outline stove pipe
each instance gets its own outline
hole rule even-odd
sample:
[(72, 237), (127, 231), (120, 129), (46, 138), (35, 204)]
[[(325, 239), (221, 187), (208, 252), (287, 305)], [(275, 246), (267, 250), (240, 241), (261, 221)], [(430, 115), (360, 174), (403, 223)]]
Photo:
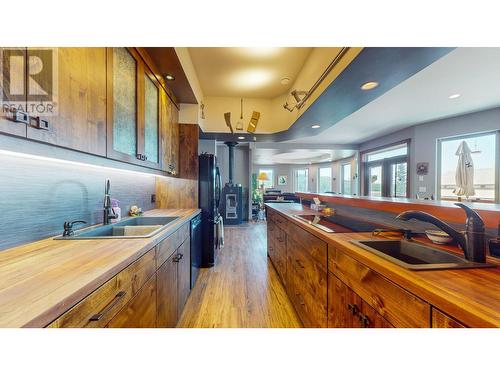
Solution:
[(231, 141), (226, 141), (228, 142), (223, 142), (228, 146), (229, 150), (229, 180), (228, 184), (233, 186), (233, 181), (234, 161), (234, 148), (238, 143), (239, 142)]

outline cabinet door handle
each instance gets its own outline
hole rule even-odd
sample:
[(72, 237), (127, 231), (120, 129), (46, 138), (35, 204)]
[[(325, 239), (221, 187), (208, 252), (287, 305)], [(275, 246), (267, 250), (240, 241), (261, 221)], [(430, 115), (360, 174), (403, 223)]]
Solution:
[(141, 160), (142, 160), (142, 155), (140, 154), (136, 154), (136, 159)]
[(364, 328), (368, 328), (370, 324), (370, 322), (369, 318), (365, 315), (361, 313), (360, 312), (359, 317), (360, 327)]
[(353, 315), (357, 315), (359, 311), (359, 309), (356, 304), (349, 304), (348, 303), (347, 308), (352, 314)]
[(180, 261), (179, 254), (178, 254), (174, 256), (172, 260), (172, 262), (177, 263)]
[(112, 301), (107, 305), (106, 305), (102, 311), (92, 316), (89, 320), (90, 321), (98, 321), (102, 319), (114, 306), (116, 306), (119, 301), (126, 295), (126, 291), (121, 291), (116, 294), (116, 295)]
[(183, 255), (181, 252), (179, 255), (178, 253), (178, 258), (179, 260), (183, 259)]

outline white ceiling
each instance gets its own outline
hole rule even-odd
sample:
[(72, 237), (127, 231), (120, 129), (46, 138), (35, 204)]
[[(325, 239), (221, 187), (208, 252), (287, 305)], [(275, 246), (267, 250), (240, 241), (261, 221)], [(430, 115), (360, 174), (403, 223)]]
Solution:
[(258, 148), (253, 150), (252, 156), (253, 156), (253, 164), (269, 165), (276, 164), (300, 164), (319, 163), (333, 161), (353, 156), (355, 154), (355, 150), (340, 150), (318, 149), (290, 149), (285, 151), (276, 149), (262, 149)]
[[(204, 96), (233, 97), (261, 98), (270, 99), (285, 93), (290, 88), (313, 48), (234, 48), (196, 47), (189, 50)], [(282, 85), (280, 81), (287, 76), (290, 80), (289, 85)]]
[[(357, 144), (413, 125), (438, 119), (500, 106), (500, 48), (458, 48), (405, 81), (336, 124), (317, 135), (289, 141), (291, 143), (334, 144)], [(451, 100), (449, 96), (456, 93), (462, 94), (459, 98)]]

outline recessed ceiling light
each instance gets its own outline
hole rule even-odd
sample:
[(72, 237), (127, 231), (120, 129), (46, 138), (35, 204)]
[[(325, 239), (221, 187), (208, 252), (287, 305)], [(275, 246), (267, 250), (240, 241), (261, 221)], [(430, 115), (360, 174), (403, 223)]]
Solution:
[(314, 125), (312, 125), (311, 128), (316, 129), (320, 128), (321, 126), (318, 124)]
[(290, 78), (286, 77), (282, 78), (280, 81), (281, 85), (288, 85), (290, 82)]
[(361, 85), (360, 89), (367, 91), (367, 90), (371, 90), (377, 87), (380, 84), (376, 81), (368, 81)]
[(243, 136), (239, 136), (238, 138), (239, 140), (243, 140), (246, 138)]
[(166, 73), (168, 74), (164, 74), (166, 75), (164, 76), (167, 81), (171, 81), (175, 80), (175, 76), (172, 75), (172, 74)]
[(453, 94), (449, 96), (449, 99), (455, 99), (460, 97), (462, 95), (460, 94), (456, 93), (458, 94)]

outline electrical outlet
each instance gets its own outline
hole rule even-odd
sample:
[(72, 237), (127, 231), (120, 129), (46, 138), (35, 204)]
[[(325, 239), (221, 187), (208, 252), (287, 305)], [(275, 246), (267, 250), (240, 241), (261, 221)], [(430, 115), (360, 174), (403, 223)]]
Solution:
[(419, 176), (419, 181), (422, 182), (424, 181), (424, 176)]
[(156, 203), (156, 194), (151, 194), (151, 203)]
[(425, 193), (426, 191), (426, 187), (424, 186), (420, 186), (419, 188), (419, 192), (421, 193)]

